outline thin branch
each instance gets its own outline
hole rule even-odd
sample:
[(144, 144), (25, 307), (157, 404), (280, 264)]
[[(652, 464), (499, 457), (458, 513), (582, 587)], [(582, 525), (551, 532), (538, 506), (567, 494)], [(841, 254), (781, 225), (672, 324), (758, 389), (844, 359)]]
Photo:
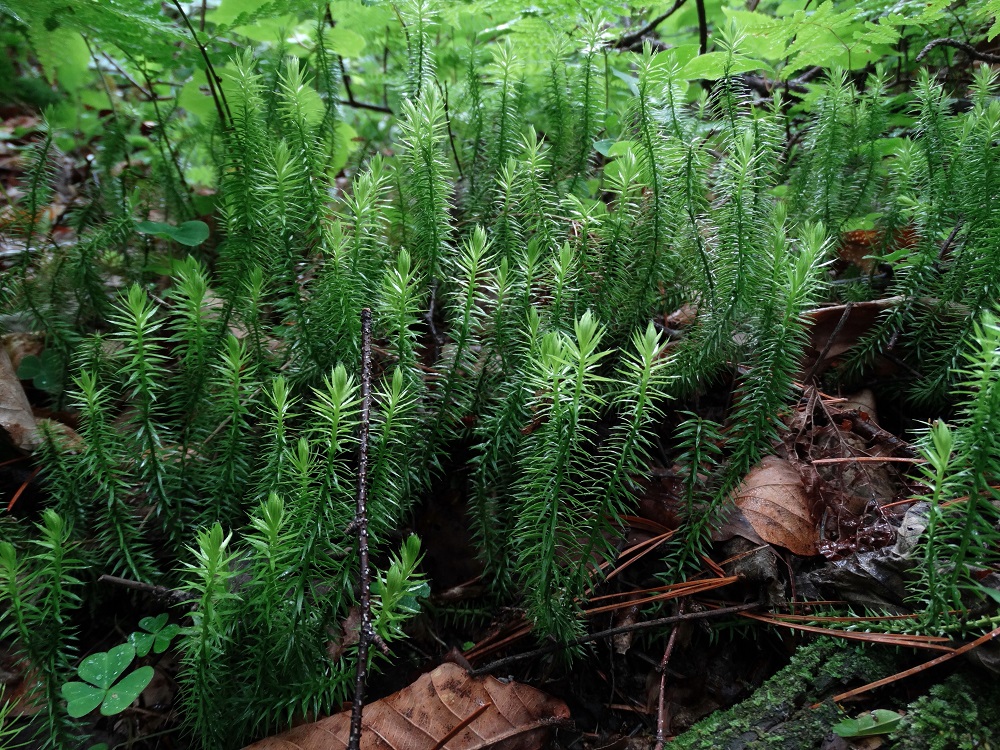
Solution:
[(590, 634), (564, 644), (554, 644), (498, 660), (474, 670), (471, 674), (475, 676), (488, 673), (510, 664), (555, 652), (573, 646), (599, 640), (622, 633), (674, 624), (691, 620), (718, 618), (747, 611), (762, 606), (759, 601), (745, 604), (709, 610), (699, 611), (635, 623)]
[(444, 747), (447, 743), (461, 732), (480, 716), (495, 705), (487, 699), (488, 702), (481, 705), (464, 719), (458, 723), (455, 727), (439, 740), (430, 750), (439, 750)]
[(351, 86), (351, 80), (350, 76), (346, 71), (342, 55), (337, 55), (338, 63), (340, 68), (342, 80), (347, 98), (338, 100), (339, 104), (354, 108), (384, 113), (392, 115), (393, 111), (387, 106), (356, 101)]
[(699, 28), (699, 50), (702, 55), (707, 54), (708, 40), (708, 30), (706, 9), (704, 0), (696, 0), (696, 4)]
[(887, 685), (942, 663), (981, 646), (1000, 635), (1000, 628), (997, 628), (962, 646), (949, 653), (931, 660), (915, 667), (898, 673), (889, 677), (869, 683), (865, 685), (837, 695), (832, 698), (833, 702), (838, 703), (881, 686)]
[(208, 50), (201, 41), (188, 16), (183, 9), (179, 0), (172, 1), (188, 29), (206, 65), (206, 75), (213, 100), (224, 131), (232, 120), (232, 116), (228, 104), (221, 86), (222, 80), (216, 73), (213, 65), (208, 54)]
[(965, 42), (951, 38), (940, 38), (932, 41), (925, 46), (915, 58), (915, 62), (920, 62), (930, 51), (939, 46), (948, 46), (953, 47), (962, 51), (972, 60), (976, 60), (992, 64), (996, 64), (1000, 63), (1000, 55), (981, 52), (971, 45)]
[(361, 624), (358, 645), (356, 680), (348, 746), (349, 750), (359, 750), (362, 725), (362, 716), (366, 679), (368, 650), (375, 637), (371, 620), (370, 573), (368, 549), (367, 486), (368, 452), (370, 421), (372, 366), (372, 315), (370, 307), (361, 310), (361, 402), (357, 501), (355, 517), (351, 525), (357, 532), (360, 575), (360, 598)]
[[(664, 694), (666, 685), (667, 666), (675, 646), (680, 625), (673, 626), (658, 669), (660, 676), (657, 717), (656, 742), (654, 750), (662, 750), (666, 739), (666, 711)], [(685, 602), (683, 601), (679, 604), (678, 615), (683, 615)]]
[(97, 583), (106, 583), (150, 594), (160, 599), (171, 600), (178, 603), (182, 603), (197, 598), (194, 594), (187, 592), (170, 589), (166, 587), (133, 580), (110, 575), (101, 575)]
[(342, 99), (338, 99), (338, 104), (351, 107), (357, 109), (366, 110), (393, 115), (392, 109), (386, 106), (364, 102), (361, 102), (350, 98), (346, 100)]
[(671, 16), (684, 5), (686, 0), (675, 0), (674, 5), (667, 11), (653, 19), (648, 23), (636, 31), (624, 35), (611, 46), (618, 49), (629, 49), (641, 41), (644, 36), (653, 32), (660, 24)]
[(853, 301), (848, 301), (845, 305), (841, 316), (827, 340), (824, 347), (803, 381), (806, 384), (810, 383), (821, 365), (826, 358), (837, 336), (841, 331), (850, 316), (853, 306)]
[(456, 146), (449, 107), (449, 98), (447, 85), (437, 81), (438, 87), (443, 96), (443, 100), (444, 112), (447, 125), (449, 140), (459, 177), (460, 180), (464, 178), (462, 166)]

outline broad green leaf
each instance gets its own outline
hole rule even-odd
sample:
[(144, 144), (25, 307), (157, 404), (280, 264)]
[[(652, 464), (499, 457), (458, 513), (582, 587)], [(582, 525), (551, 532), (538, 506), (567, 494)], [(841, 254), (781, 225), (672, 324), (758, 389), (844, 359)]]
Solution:
[(365, 38), (352, 30), (340, 27), (336, 27), (325, 32), (323, 37), (331, 51), (335, 52), (343, 57), (356, 57), (360, 55), (366, 44)]
[(146, 656), (153, 647), (156, 636), (152, 633), (142, 632), (134, 632), (129, 635), (128, 640), (135, 648), (136, 655), (140, 657)]
[(131, 663), (135, 656), (135, 647), (127, 642), (108, 651), (95, 654), (83, 660), (78, 669), (78, 675), (84, 680), (101, 688), (109, 688)]
[(170, 624), (156, 634), (153, 650), (155, 654), (160, 654), (166, 651), (172, 640), (180, 631), (180, 626), (176, 624)]
[(118, 714), (128, 708), (131, 704), (149, 684), (154, 675), (154, 669), (149, 666), (144, 666), (137, 669), (128, 675), (108, 691), (101, 706), (101, 714), (107, 716)]
[(235, 20), (243, 13), (251, 13), (255, 12), (267, 4), (271, 0), (222, 0), (217, 9), (209, 14), (209, 20), (213, 21), (220, 24), (228, 24)]
[(727, 72), (726, 68), (727, 62), (730, 58), (728, 53), (719, 51), (707, 53), (694, 58), (681, 69), (680, 77), (687, 80), (697, 80), (701, 79), (712, 80), (723, 78), (726, 74), (733, 75), (753, 71), (770, 69), (767, 65), (761, 61), (750, 58), (739, 56), (732, 58), (731, 66)]
[(195, 220), (185, 222), (176, 227), (162, 222), (143, 221), (136, 225), (137, 232), (148, 234), (172, 240), (180, 244), (191, 247), (199, 245), (208, 237), (209, 233), (208, 225), (200, 221)]
[(36, 355), (25, 355), (20, 362), (17, 372), (17, 377), (22, 380), (30, 380), (34, 378), (42, 372), (41, 358)]
[(252, 24), (238, 27), (235, 31), (255, 41), (262, 42), (276, 43), (287, 40), (295, 35), (296, 29), (300, 25), (298, 19), (291, 14), (274, 18), (266, 18), (258, 20)]
[(673, 65), (683, 66), (693, 59), (698, 56), (700, 48), (699, 44), (694, 43), (692, 44), (682, 44), (660, 52), (655, 55), (652, 62), (653, 67), (663, 66), (666, 67)]
[(180, 107), (203, 122), (214, 119), (217, 115), (217, 110), (208, 89), (208, 85), (204, 74), (199, 70), (181, 89), (178, 95), (177, 102)]
[(208, 237), (209, 233), (208, 225), (200, 221), (195, 220), (185, 222), (176, 228), (173, 239), (180, 244), (191, 247), (199, 245)]
[(330, 161), (330, 174), (335, 175), (345, 166), (351, 153), (357, 149), (359, 144), (354, 140), (357, 136), (357, 132), (352, 126), (342, 121), (337, 123), (336, 128), (336, 142), (335, 149)]
[(150, 633), (157, 633), (164, 628), (168, 620), (168, 616), (166, 613), (162, 613), (155, 617), (148, 616), (140, 619), (139, 626)]
[(61, 691), (62, 696), (67, 700), (67, 713), (74, 718), (80, 718), (88, 714), (100, 705), (106, 693), (105, 689), (75, 681), (63, 684)]
[[(613, 139), (602, 139), (594, 142), (594, 149), (603, 156), (608, 157), (610, 148), (617, 142)], [(31, 376), (21, 376), (26, 378)]]
[(616, 157), (625, 154), (630, 150), (634, 150), (637, 145), (637, 141), (627, 140), (616, 141), (610, 148), (607, 155), (610, 157)]
[(848, 718), (841, 721), (832, 728), (837, 735), (844, 738), (865, 737), (887, 734), (895, 730), (901, 721), (902, 715), (893, 711), (882, 709), (878, 709), (862, 715), (855, 719)]
[(618, 78), (626, 83), (630, 91), (634, 95), (638, 95), (638, 78), (630, 74), (617, 69), (618, 68), (611, 67), (611, 72)]

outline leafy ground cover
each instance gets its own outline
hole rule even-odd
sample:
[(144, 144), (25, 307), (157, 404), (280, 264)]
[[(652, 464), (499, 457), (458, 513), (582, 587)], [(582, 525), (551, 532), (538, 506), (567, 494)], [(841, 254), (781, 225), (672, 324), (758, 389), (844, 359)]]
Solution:
[(500, 2), (380, 2), (62, 3), (6, 0), (0, 6), (4, 46), (0, 283), (0, 535), (0, 743), (58, 747), (348, 747), (368, 682), (363, 745), (380, 736), (437, 747), (644, 746), (820, 746), (973, 747), (996, 735), (987, 674), (996, 671), (1000, 382), (1000, 244), (996, 5), (679, 2), (662, 7), (549, 2), (523, 9)]

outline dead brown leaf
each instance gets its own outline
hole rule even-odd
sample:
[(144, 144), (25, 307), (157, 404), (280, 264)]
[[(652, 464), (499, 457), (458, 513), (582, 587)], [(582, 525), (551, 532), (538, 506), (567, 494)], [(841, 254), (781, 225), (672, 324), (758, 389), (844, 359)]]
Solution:
[(10, 358), (5, 348), (0, 347), (0, 432), (5, 432), (14, 446), (29, 453), (40, 444), (37, 426), (30, 405), (14, 369)]
[(816, 540), (817, 536), (816, 526), (812, 518), (809, 499), (799, 474), (791, 462), (769, 455), (748, 473), (736, 494), (736, 503), (756, 533), (768, 543), (785, 547), (796, 555), (809, 556), (817, 554)]
[[(886, 310), (901, 303), (901, 297), (891, 297), (883, 299), (819, 308), (806, 313), (806, 319), (810, 322), (809, 333), (810, 344), (807, 348), (802, 365), (802, 372), (817, 375), (838, 364), (841, 360), (877, 323)], [(886, 364), (880, 361), (879, 366), (885, 368)]]
[[(492, 677), (472, 677), (456, 664), (444, 663), (403, 690), (365, 707), (360, 746), (362, 750), (508, 750), (533, 750), (542, 747), (552, 726), (569, 718), (569, 710), (565, 703), (529, 686), (514, 682), (503, 683)], [(347, 747), (350, 724), (350, 712), (343, 712), (327, 718), (257, 742), (243, 750), (339, 750)]]

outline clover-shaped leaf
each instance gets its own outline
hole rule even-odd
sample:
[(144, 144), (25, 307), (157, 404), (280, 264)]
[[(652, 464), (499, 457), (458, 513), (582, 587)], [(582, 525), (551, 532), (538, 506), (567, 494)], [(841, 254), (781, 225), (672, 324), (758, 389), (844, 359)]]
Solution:
[(135, 646), (136, 654), (141, 657), (147, 655), (151, 650), (155, 653), (160, 654), (167, 650), (171, 641), (180, 632), (180, 627), (175, 624), (166, 625), (168, 617), (166, 613), (153, 617), (145, 617), (140, 620), (139, 625), (145, 632), (133, 632), (129, 637), (129, 642)]
[(62, 685), (62, 695), (67, 701), (67, 711), (72, 718), (80, 718), (88, 714), (101, 704), (106, 693), (105, 689), (100, 688), (80, 682), (69, 682)]
[(97, 653), (83, 660), (78, 669), (78, 674), (80, 678), (98, 687), (108, 689), (131, 663), (135, 656), (135, 649), (131, 644), (127, 643), (116, 647), (107, 652)]
[(155, 671), (150, 666), (141, 667), (115, 683), (135, 657), (136, 649), (132, 643), (126, 643), (110, 650), (92, 655), (83, 661), (77, 670), (79, 677), (86, 682), (67, 682), (62, 687), (62, 695), (67, 701), (67, 711), (72, 718), (81, 718), (100, 706), (102, 715), (109, 716), (119, 713), (129, 706), (152, 680)]
[(154, 669), (150, 666), (144, 666), (137, 669), (125, 677), (108, 691), (101, 706), (101, 715), (110, 716), (121, 712), (130, 706), (149, 684), (154, 676)]
[(62, 359), (54, 350), (46, 349), (39, 355), (27, 355), (22, 358), (17, 374), (19, 379), (33, 381), (33, 385), (41, 390), (52, 393), (58, 390), (62, 373)]

